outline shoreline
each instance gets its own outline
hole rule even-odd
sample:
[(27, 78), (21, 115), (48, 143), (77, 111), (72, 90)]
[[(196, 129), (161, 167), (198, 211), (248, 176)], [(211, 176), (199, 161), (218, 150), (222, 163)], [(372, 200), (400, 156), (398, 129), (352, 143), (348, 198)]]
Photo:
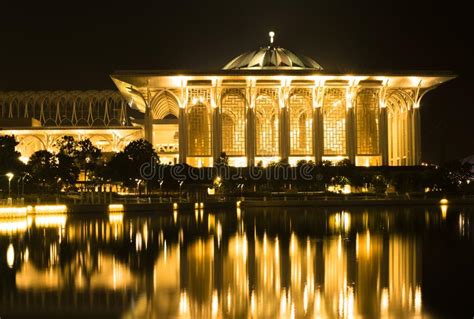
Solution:
[(137, 212), (170, 213), (177, 211), (189, 211), (215, 209), (234, 209), (239, 208), (243, 209), (250, 208), (283, 207), (348, 207), (379, 206), (441, 206), (446, 205), (453, 206), (474, 205), (474, 198), (463, 199), (463, 198), (449, 199), (447, 204), (441, 204), (439, 199), (349, 199), (343, 200), (339, 199), (317, 200), (259, 200), (227, 201), (213, 202), (215, 201), (204, 202), (202, 207), (193, 203), (130, 203), (124, 204), (116, 203), (111, 205), (122, 205), (120, 210), (115, 210), (109, 211), (109, 204), (77, 204), (67, 205), (68, 209), (68, 213), (75, 214), (118, 212), (122, 212), (133, 213)]
[[(430, 198), (404, 199), (398, 198), (394, 199), (372, 198), (368, 199), (356, 198), (342, 198), (308, 199), (301, 198), (260, 200), (253, 199), (218, 201), (194, 202), (139, 203), (119, 203), (121, 202), (89, 204), (83, 203), (78, 204), (66, 203), (49, 204), (45, 203), (40, 205), (3, 206), (2, 208), (8, 210), (9, 206), (13, 210), (17, 208), (36, 210), (42, 207), (51, 207), (50, 211), (46, 210), (41, 213), (64, 213), (82, 215), (102, 213), (143, 213), (166, 214), (183, 211), (188, 211), (193, 212), (197, 210), (222, 209), (235, 209), (283, 207), (312, 207), (316, 208), (321, 207), (354, 207), (399, 206), (459, 206), (474, 205), (474, 197), (467, 198), (454, 198), (448, 199)], [(65, 207), (62, 212), (54, 210), (54, 207)], [(7, 217), (0, 214), (0, 217)]]

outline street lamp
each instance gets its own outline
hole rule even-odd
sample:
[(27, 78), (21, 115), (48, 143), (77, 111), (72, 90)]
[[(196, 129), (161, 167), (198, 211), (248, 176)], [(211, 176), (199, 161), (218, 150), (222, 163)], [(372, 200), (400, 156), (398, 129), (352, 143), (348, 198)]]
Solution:
[(6, 175), (8, 179), (8, 196), (10, 199), (11, 195), (11, 180), (13, 179), (14, 175), (13, 173), (9, 172), (7, 173), (6, 174)]
[(185, 181), (180, 181), (179, 184), (179, 190), (180, 188), (179, 193), (179, 200), (181, 203), (181, 192), (182, 186), (184, 182)]
[(24, 196), (24, 182), (26, 177), (31, 177), (29, 178), (33, 177), (28, 173), (24, 173), (24, 175), (20, 178), (22, 183), (22, 190), (21, 192), (23, 198)]
[(137, 191), (139, 197), (140, 195), (140, 183), (143, 181), (139, 179), (135, 179), (135, 180), (137, 183)]

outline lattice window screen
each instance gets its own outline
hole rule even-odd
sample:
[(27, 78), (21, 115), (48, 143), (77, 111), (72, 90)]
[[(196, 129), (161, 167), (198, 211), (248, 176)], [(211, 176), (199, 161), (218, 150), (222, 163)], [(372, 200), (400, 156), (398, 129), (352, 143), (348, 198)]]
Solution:
[(357, 155), (375, 155), (379, 154), (379, 118), (378, 95), (378, 89), (365, 88), (358, 92), (356, 100), (355, 111), (357, 147)]
[(188, 152), (189, 156), (212, 156), (212, 118), (211, 120), (212, 113), (210, 106), (210, 93), (208, 89), (197, 89), (193, 88), (188, 90), (188, 111), (187, 118), (188, 140)]
[(346, 155), (346, 100), (345, 98), (346, 90), (339, 88), (330, 88), (325, 90), (323, 102), (323, 118), (324, 140), (324, 155)]
[(260, 89), (257, 93), (256, 106), (255, 104), (256, 124), (256, 156), (277, 156), (279, 153), (279, 116), (278, 95), (278, 91), (274, 89)]
[(308, 89), (295, 89), (290, 96), (288, 106), (289, 106), (290, 138), (290, 155), (302, 155), (304, 156), (313, 154), (312, 140), (313, 140), (312, 134), (313, 126), (311, 99), (311, 91)]
[(229, 89), (223, 93), (223, 97), (221, 101), (222, 119), (222, 150), (229, 156), (245, 156), (246, 127), (245, 120), (245, 91), (238, 89)]

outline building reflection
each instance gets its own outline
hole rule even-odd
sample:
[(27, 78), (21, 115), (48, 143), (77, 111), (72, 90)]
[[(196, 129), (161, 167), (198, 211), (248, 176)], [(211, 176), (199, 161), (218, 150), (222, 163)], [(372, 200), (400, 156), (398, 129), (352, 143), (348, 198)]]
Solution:
[(448, 222), (459, 224), (454, 229), (467, 238), (470, 234), (470, 218), (466, 213), (451, 213), (441, 218), (438, 209), (429, 214), (437, 215), (427, 223), (425, 216), (407, 219), (405, 213), (328, 211), (316, 218), (314, 215), (288, 214), (278, 219), (251, 212), (213, 214), (206, 212), (155, 217), (128, 217), (121, 212), (101, 218), (74, 218), (63, 215), (42, 216), (38, 219), (0, 220), (0, 307), (6, 314), (63, 313), (71, 312), (121, 314), (125, 317), (228, 318), (255, 317), (294, 318), (416, 317), (423, 315), (421, 271), (422, 267), (421, 240), (412, 229), (439, 226)]

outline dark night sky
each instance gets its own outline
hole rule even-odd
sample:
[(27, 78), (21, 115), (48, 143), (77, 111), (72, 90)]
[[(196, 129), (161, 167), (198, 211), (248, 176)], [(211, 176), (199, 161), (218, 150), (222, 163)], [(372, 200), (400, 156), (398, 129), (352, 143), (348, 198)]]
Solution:
[(474, 63), (471, 10), (463, 2), (451, 1), (438, 5), (428, 1), (240, 1), (143, 1), (113, 2), (63, 1), (61, 5), (40, 1), (7, 1), (1, 4), (0, 26), (0, 90), (113, 89), (113, 84), (108, 75), (115, 70), (130, 69), (219, 69), (229, 60), (240, 53), (268, 44), (268, 31), (273, 30), (277, 33), (277, 44), (313, 58), (327, 69), (357, 70), (434, 70), (455, 72), (458, 78), (429, 93), (422, 102), (422, 125), (423, 161), (438, 161), (464, 157), (474, 153), (474, 82), (473, 77)]

